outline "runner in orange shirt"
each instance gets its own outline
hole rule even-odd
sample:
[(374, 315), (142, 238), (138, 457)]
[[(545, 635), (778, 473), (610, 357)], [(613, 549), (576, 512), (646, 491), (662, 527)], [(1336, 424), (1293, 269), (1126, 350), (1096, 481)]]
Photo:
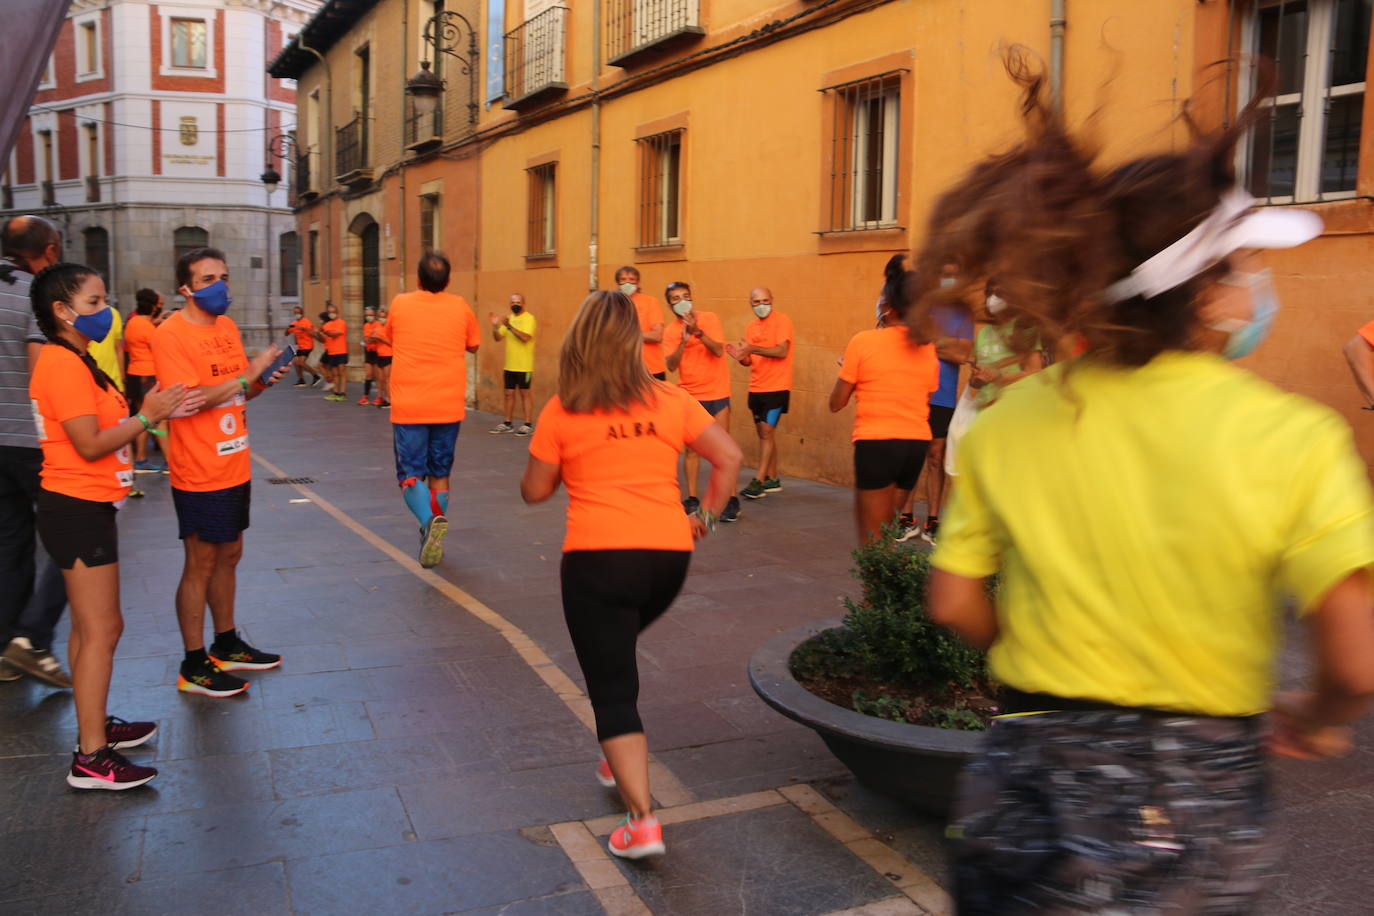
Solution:
[(375, 341), (375, 335), (380, 329), (380, 323), (377, 318), (377, 310), (373, 307), (369, 306), (364, 309), (364, 318), (362, 334), (362, 341), (364, 348), (365, 374), (363, 397), (356, 403), (360, 406), (366, 406), (372, 403), (371, 391), (374, 383), (377, 379), (377, 345)]
[[(251, 361), (247, 359), (236, 324), (224, 314), (232, 302), (223, 252), (211, 247), (189, 251), (176, 262), (177, 281), (187, 305), (160, 326), (154, 340), (154, 359), (159, 382), (169, 387), (179, 383), (204, 395), (204, 407), (193, 416), (171, 420), (168, 450), (173, 500), (186, 559), (176, 595), (176, 609), (185, 651), (177, 689), (218, 698), (246, 691), (248, 682), (226, 672), (234, 670), (260, 670), (279, 666), (281, 657), (249, 646), (237, 633), (234, 614), (236, 568), (243, 552), (243, 531), (249, 526), (251, 463), (245, 415), (245, 403), (266, 389), (260, 378), (280, 352), (270, 345)], [(204, 615), (208, 601), (216, 633), (208, 654), (204, 642)], [(274, 383), (288, 372), (284, 365), (269, 381)]]
[(778, 473), (778, 450), (775, 433), (782, 415), (789, 411), (792, 374), (793, 325), (790, 318), (774, 309), (772, 291), (761, 287), (750, 291), (750, 306), (756, 317), (746, 327), (743, 341), (725, 345), (728, 354), (750, 370), (748, 405), (753, 417), (760, 442), (760, 457), (756, 475), (742, 492), (747, 498), (758, 499), (783, 489)]
[[(144, 288), (137, 291), (135, 313), (128, 318), (124, 330), (124, 339), (126, 358), (125, 389), (131, 415), (140, 412), (143, 396), (156, 382), (152, 353), (152, 339), (157, 327), (155, 320), (161, 310), (162, 298), (155, 290)], [(138, 435), (134, 444), (135, 473), (155, 473), (167, 470), (165, 463), (147, 461), (148, 436), (146, 432)], [(139, 492), (135, 489), (131, 495)]]
[(389, 318), (388, 309), (384, 306), (378, 311), (378, 326), (374, 334), (374, 338), (377, 348), (378, 396), (374, 404), (380, 409), (390, 409), (390, 378), (394, 355), (394, 350), (388, 338), (387, 326)]
[(405, 503), (420, 524), (420, 565), (430, 569), (441, 561), (448, 524), (450, 477), (457, 437), (466, 411), (466, 353), (477, 353), (481, 335), (475, 315), (463, 297), (444, 292), (449, 282), (450, 263), (442, 252), (427, 251), (417, 265), (419, 290), (397, 295), (391, 302), (386, 330), (394, 355), (390, 385), (392, 400), (391, 416), (397, 477)]
[[(725, 337), (720, 319), (714, 313), (694, 310), (689, 284), (674, 281), (665, 290), (665, 299), (676, 317), (664, 330), (662, 345), (668, 370), (679, 372), (679, 385), (696, 399), (728, 434), (730, 415), (730, 375), (724, 347)], [(684, 457), (687, 497), (683, 504), (686, 512), (691, 515), (699, 506), (698, 491), (699, 457), (695, 451), (687, 449)], [(738, 518), (739, 500), (733, 493), (719, 517), (722, 522), (733, 522)]]
[[(286, 329), (293, 335), (296, 348), (296, 355), (293, 361), (297, 380), (293, 387), (312, 387), (320, 382), (321, 376), (310, 367), (309, 361), (315, 344), (314, 325), (304, 314), (303, 307), (297, 306), (293, 308), (293, 318)], [(313, 378), (308, 384), (304, 379), (304, 372), (309, 372)]]
[[(674, 600), (686, 576), (694, 541), (710, 532), (734, 487), (741, 459), (739, 447), (686, 390), (655, 381), (647, 373), (642, 354), (642, 334), (633, 302), (620, 292), (597, 291), (584, 300), (562, 344), (558, 393), (543, 409), (535, 430), (520, 493), (528, 504), (548, 500), (563, 482), (569, 495), (561, 579), (565, 619), (587, 687), (605, 759), (597, 769), (598, 781), (617, 788), (629, 812), (608, 840), (609, 851), (620, 857), (637, 858), (664, 853), (661, 826), (652, 813), (646, 737), (637, 711), (638, 681), (635, 651), (638, 634), (662, 614)], [(700, 453), (714, 467), (706, 497), (694, 516), (685, 516), (678, 501), (676, 458), (684, 445)]]
[(860, 545), (881, 535), (883, 526), (895, 522), (922, 469), (931, 439), (929, 396), (939, 388), (939, 364), (934, 345), (914, 343), (903, 321), (908, 303), (904, 296), (884, 297), (878, 308), (879, 328), (856, 333), (847, 346), (839, 376), (829, 398), (830, 411), (839, 412), (854, 398), (856, 405), (853, 433), (855, 486), (855, 511)]
[(636, 267), (624, 266), (615, 271), (616, 282), (621, 292), (630, 298), (635, 307), (643, 338), (643, 359), (651, 375), (658, 380), (666, 380), (666, 364), (662, 343), (665, 326), (661, 306), (657, 299), (640, 291), (640, 273)]
[(127, 722), (107, 715), (106, 708), (115, 652), (123, 626), (120, 599), (116, 513), (130, 491), (133, 475), (128, 445), (165, 418), (195, 411), (203, 396), (178, 384), (160, 392), (155, 384), (143, 393), (142, 411), (130, 417), (126, 400), (87, 353), (88, 342), (106, 339), (114, 322), (103, 282), (94, 269), (60, 262), (36, 275), (29, 292), (37, 324), (49, 342), (41, 347), (28, 387), (43, 458), (37, 509), (37, 530), (46, 550), (63, 573), (72, 617), (69, 646), (79, 738), (66, 779), (74, 788), (120, 790), (142, 786), (157, 775), (157, 769), (132, 764), (117, 751), (145, 743), (158, 731), (153, 722)]
[(327, 302), (324, 320), (315, 336), (324, 344), (324, 355), (321, 359), (321, 364), (331, 385), (331, 391), (323, 399), (339, 402), (347, 401), (346, 384), (346, 376), (348, 357), (347, 326), (345, 321), (340, 317), (337, 309), (331, 302)]

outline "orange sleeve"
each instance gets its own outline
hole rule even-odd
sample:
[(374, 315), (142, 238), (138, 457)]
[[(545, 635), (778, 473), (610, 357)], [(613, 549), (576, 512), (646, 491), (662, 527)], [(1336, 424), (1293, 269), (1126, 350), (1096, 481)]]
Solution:
[(481, 334), (475, 314), (471, 308), (465, 301), (464, 305), (467, 323), (466, 340), (466, 346), (470, 348), (475, 346), (479, 346), (481, 342)]
[(682, 389), (675, 389), (681, 401), (681, 408), (684, 412), (684, 442), (689, 444), (697, 439), (704, 431), (715, 423), (714, 418), (705, 410), (697, 399), (689, 395)]
[(192, 355), (172, 328), (164, 325), (157, 336), (153, 350), (155, 374), (159, 384), (164, 389), (176, 384), (183, 384), (190, 388), (196, 387), (200, 384), (198, 367)]
[(681, 321), (674, 321), (666, 325), (663, 333), (662, 344), (665, 355), (676, 351), (683, 334)]
[(65, 366), (58, 366), (55, 360), (50, 362), (40, 381), (53, 418), (60, 423), (82, 416), (93, 416), (98, 414), (96, 388), (88, 368), (78, 359), (62, 360)]
[(713, 313), (709, 313), (698, 320), (699, 324), (704, 333), (708, 336), (717, 341), (723, 342), (725, 340), (723, 326), (719, 316)]
[(792, 320), (786, 315), (782, 315), (784, 322), (779, 331), (779, 335), (774, 345), (779, 345), (785, 341), (792, 341), (794, 338), (794, 328)]
[(1360, 328), (1358, 333), (1370, 346), (1374, 347), (1374, 321), (1371, 321)]
[(841, 368), (839, 374), (840, 379), (851, 384), (857, 384), (859, 376), (859, 368), (862, 361), (862, 348), (859, 335), (855, 335), (850, 341), (846, 347)]
[(556, 465), (561, 464), (561, 451), (558, 428), (564, 414), (555, 396), (541, 410), (529, 448), (531, 456), (546, 463)]

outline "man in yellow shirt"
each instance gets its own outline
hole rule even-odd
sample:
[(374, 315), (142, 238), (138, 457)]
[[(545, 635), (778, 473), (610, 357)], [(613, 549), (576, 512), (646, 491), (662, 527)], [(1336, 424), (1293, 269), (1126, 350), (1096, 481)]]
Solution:
[(123, 338), (123, 320), (117, 308), (111, 308), (113, 321), (109, 334), (101, 342), (92, 341), (88, 346), (88, 354), (93, 357), (100, 368), (114, 383), (121, 392), (125, 390), (123, 369), (125, 350)]
[[(493, 339), (498, 342), (505, 340), (504, 387), (504, 421), (488, 431), (493, 434), (513, 432), (518, 436), (529, 436), (533, 430), (531, 384), (534, 365), (534, 340), (537, 325), (536, 318), (525, 309), (524, 295), (518, 293), (510, 295), (508, 315), (501, 317), (489, 312)], [(525, 422), (517, 429), (513, 424), (516, 396), (518, 391)]]

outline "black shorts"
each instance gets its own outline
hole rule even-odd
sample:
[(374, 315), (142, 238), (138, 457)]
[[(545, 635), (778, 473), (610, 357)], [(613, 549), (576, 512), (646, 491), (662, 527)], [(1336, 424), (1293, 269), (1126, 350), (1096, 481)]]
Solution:
[(129, 407), (130, 417), (140, 413), (145, 394), (156, 384), (155, 376), (125, 375), (125, 396)]
[(60, 569), (72, 569), (78, 559), (89, 568), (118, 562), (116, 507), (111, 503), (85, 500), (41, 489), (37, 499), (36, 529), (45, 549)]
[(383, 356), (379, 355), (377, 358), (376, 363), (379, 367), (386, 368), (391, 366), (393, 361), (393, 355), (387, 355)]
[(755, 423), (767, 423), (772, 426), (777, 426), (781, 415), (787, 413), (790, 405), (790, 391), (773, 391), (769, 392), (748, 392), (747, 404)]
[(321, 364), (325, 366), (329, 366), (333, 367), (346, 365), (348, 361), (348, 354), (326, 354), (321, 359)]
[(233, 487), (212, 491), (186, 491), (172, 487), (172, 494), (179, 527), (179, 538), (184, 539), (193, 534), (203, 542), (216, 543), (233, 543), (249, 526), (249, 511), (251, 496), (251, 480)]
[(372, 350), (365, 350), (365, 365), (376, 365), (377, 363), (378, 357), (376, 352)]
[(931, 404), (929, 408), (929, 423), (931, 430), (932, 440), (944, 440), (947, 436), (949, 427), (954, 411), (953, 407), (942, 406)]
[(313, 348), (308, 349), (298, 348), (296, 351), (296, 358), (308, 361), (313, 352)]
[(520, 372), (504, 370), (503, 375), (504, 377), (503, 386), (505, 390), (518, 389), (528, 390), (531, 386), (532, 376), (532, 372)]
[(875, 490), (894, 485), (901, 490), (913, 490), (922, 469), (930, 443), (926, 440), (886, 439), (882, 440), (859, 440), (854, 442), (854, 456), (855, 488), (861, 490)]

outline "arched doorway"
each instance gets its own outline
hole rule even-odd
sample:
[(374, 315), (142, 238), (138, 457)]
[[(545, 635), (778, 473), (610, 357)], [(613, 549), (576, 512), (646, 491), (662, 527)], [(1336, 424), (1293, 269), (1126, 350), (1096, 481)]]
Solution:
[(370, 214), (363, 212), (351, 219), (344, 241), (342, 300), (334, 302), (348, 326), (350, 365), (362, 365), (361, 331), (364, 305), (380, 306), (382, 288), (381, 275), (380, 226)]

